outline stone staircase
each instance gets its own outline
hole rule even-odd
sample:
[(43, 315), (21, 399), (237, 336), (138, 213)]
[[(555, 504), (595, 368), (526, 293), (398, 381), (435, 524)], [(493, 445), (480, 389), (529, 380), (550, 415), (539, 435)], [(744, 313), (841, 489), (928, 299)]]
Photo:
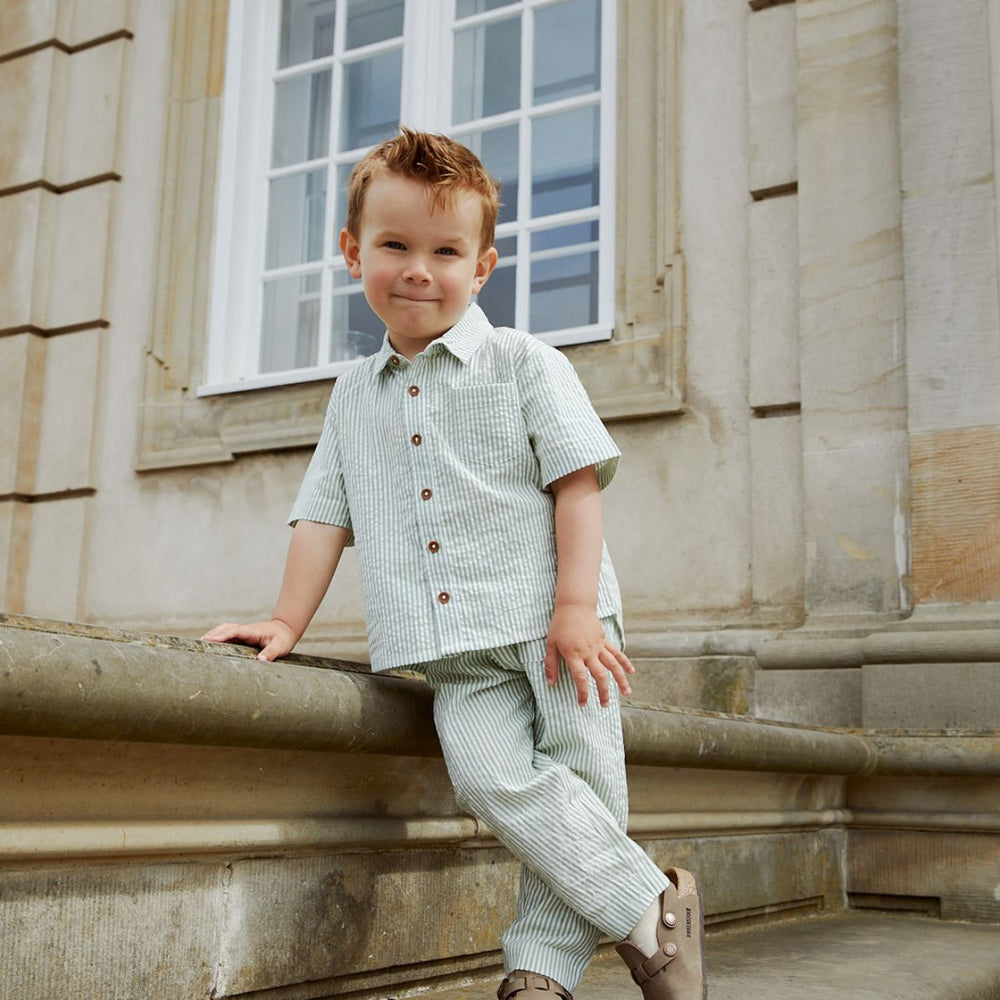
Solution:
[[(425, 995), (441, 1000), (487, 1000), (498, 983), (498, 938), (511, 916), (518, 868), (485, 827), (457, 811), (430, 722), (430, 693), (420, 681), (371, 676), (355, 664), (303, 657), (261, 665), (250, 650), (119, 630), (0, 617), (0, 1000), (222, 1000), (368, 1000)], [(1000, 740), (991, 731), (879, 731), (799, 725), (704, 711), (632, 706), (623, 709), (632, 805), (630, 831), (659, 863), (698, 870), (706, 897), (711, 1000), (863, 998), (944, 1000), (1000, 998)], [(575, 1000), (639, 1000), (624, 968), (613, 953), (593, 964)]]

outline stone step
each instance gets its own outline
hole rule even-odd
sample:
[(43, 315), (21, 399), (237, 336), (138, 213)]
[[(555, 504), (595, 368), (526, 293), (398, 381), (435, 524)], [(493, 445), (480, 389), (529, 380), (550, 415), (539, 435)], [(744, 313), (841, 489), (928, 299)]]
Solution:
[[(709, 1000), (1000, 1000), (1000, 926), (954, 923), (914, 916), (855, 913), (776, 924), (740, 931), (708, 932)], [(575, 1000), (641, 1000), (641, 993), (632, 983), (624, 966), (613, 952), (594, 961), (575, 995)], [(494, 1000), (497, 981), (494, 977), (489, 982), (421, 994), (431, 1000)]]

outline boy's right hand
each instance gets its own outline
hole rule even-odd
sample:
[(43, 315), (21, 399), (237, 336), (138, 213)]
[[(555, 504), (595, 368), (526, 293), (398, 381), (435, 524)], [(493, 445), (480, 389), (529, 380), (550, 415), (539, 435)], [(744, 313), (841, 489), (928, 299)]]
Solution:
[(286, 655), (291, 651), (298, 639), (293, 629), (286, 623), (276, 618), (268, 621), (247, 624), (225, 623), (219, 625), (204, 634), (200, 639), (208, 641), (240, 643), (259, 647), (261, 650), (257, 657), (259, 661), (269, 662)]

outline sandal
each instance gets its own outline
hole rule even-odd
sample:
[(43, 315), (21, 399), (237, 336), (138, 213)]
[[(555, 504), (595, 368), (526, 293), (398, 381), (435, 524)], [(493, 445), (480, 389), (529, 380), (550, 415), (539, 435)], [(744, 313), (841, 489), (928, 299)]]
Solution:
[(553, 979), (522, 970), (515, 970), (508, 975), (501, 984), (497, 993), (498, 1000), (568, 1000), (573, 1000), (572, 995)]
[(661, 918), (657, 926), (658, 951), (648, 957), (629, 941), (620, 942), (615, 948), (628, 966), (636, 984), (641, 988), (644, 1000), (708, 1000), (705, 967), (704, 929), (701, 893), (697, 877), (686, 869), (670, 868), (665, 873), (670, 883), (662, 896)]

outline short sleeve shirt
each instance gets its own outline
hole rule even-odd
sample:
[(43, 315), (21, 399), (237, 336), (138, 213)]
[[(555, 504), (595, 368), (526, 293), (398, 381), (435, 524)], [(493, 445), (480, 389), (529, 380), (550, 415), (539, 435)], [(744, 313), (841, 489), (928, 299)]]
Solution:
[[(373, 672), (402, 668), (463, 652), (506, 645), (545, 636), (553, 607), (556, 577), (553, 480), (593, 465), (602, 489), (611, 481), (618, 463), (618, 449), (597, 416), (570, 362), (558, 351), (518, 330), (492, 327), (478, 306), (472, 305), (457, 324), (411, 361), (394, 351), (387, 335), (381, 350), (339, 378), (332, 392), (322, 435), (289, 518), (336, 524), (349, 530), (357, 550)], [(605, 545), (599, 579), (598, 616), (621, 620), (619, 589)]]

